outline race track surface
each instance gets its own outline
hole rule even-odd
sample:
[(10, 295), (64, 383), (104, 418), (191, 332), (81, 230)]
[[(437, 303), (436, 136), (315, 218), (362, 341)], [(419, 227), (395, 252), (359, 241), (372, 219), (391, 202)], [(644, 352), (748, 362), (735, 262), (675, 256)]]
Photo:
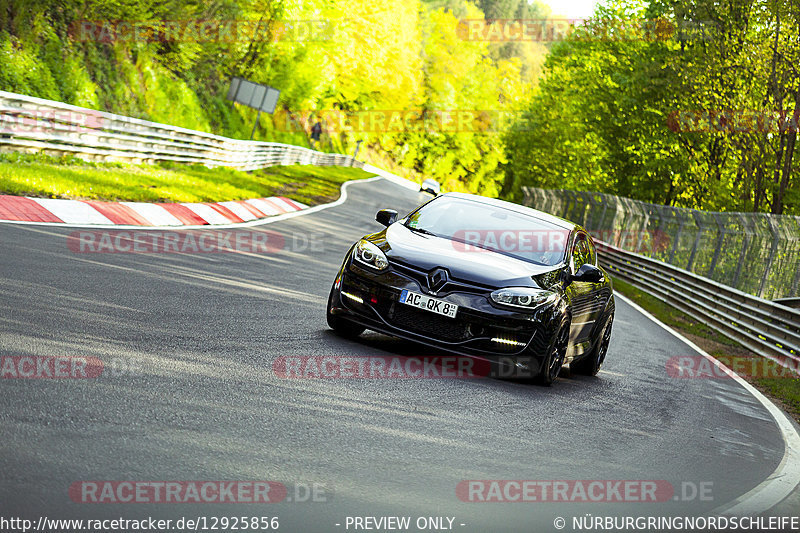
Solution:
[[(378, 208), (391, 207), (405, 213), (428, 198), (382, 179), (350, 185), (345, 204), (248, 230), (282, 234), (284, 249), (268, 253), (76, 253), (65, 238), (76, 229), (0, 224), (0, 355), (97, 357), (106, 367), (97, 379), (0, 379), (0, 515), (59, 518), (278, 516), (281, 532), (345, 531), (346, 516), (452, 516), (455, 531), (554, 531), (553, 519), (583, 515), (696, 515), (719, 507), (757, 486), (775, 470), (784, 454), (784, 442), (772, 417), (752, 395), (731, 379), (672, 379), (664, 368), (669, 357), (694, 354), (689, 347), (618, 298), (614, 331), (606, 363), (597, 378), (562, 376), (551, 389), (500, 379), (283, 379), (273, 372), (272, 363), (281, 356), (310, 355), (359, 356), (433, 354), (432, 350), (371, 332), (356, 341), (339, 338), (328, 329), (324, 318), (327, 294), (346, 249), (361, 235), (381, 229), (373, 219)], [(80, 480), (273, 480), (292, 488), (318, 482), (325, 487), (325, 502), (258, 504), (93, 504), (72, 502), (67, 489)], [(460, 480), (665, 480), (680, 492), (682, 486), (712, 487), (709, 501), (650, 503), (473, 503), (459, 501), (455, 489)]]

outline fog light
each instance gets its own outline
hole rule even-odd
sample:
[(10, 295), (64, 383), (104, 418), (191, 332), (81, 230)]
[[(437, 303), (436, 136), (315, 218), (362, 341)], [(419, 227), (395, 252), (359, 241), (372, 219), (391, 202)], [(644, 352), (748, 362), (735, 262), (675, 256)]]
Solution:
[(363, 304), (363, 299), (358, 296), (355, 295), (341, 290), (341, 294), (346, 297), (355, 301), (358, 303)]

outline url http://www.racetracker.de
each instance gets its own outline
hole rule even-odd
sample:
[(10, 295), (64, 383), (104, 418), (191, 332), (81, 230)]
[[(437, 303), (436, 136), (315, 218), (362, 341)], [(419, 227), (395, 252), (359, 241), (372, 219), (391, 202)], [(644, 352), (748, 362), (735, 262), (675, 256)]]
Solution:
[(112, 519), (56, 519), (42, 516), (35, 520), (26, 519), (18, 517), (0, 517), (0, 532), (18, 532), (26, 533), (30, 531), (45, 533), (64, 531), (81, 531), (94, 532), (123, 531), (156, 532), (177, 531), (231, 531), (240, 530), (256, 531), (279, 530), (280, 522), (278, 516), (205, 516), (183, 517), (172, 519), (158, 519), (151, 517), (139, 519), (118, 518)]

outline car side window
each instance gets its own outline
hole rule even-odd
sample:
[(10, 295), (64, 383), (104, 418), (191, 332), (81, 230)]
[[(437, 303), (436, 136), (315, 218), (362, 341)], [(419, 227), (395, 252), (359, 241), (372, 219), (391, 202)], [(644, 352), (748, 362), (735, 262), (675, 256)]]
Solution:
[(588, 238), (587, 237), (587, 241), (589, 253), (589, 262), (593, 265), (597, 266), (597, 260), (596, 249), (592, 239)]
[(579, 235), (576, 240), (573, 246), (572, 256), (573, 268), (573, 272), (576, 272), (584, 263), (590, 262), (591, 256), (589, 248), (586, 239), (585, 235)]

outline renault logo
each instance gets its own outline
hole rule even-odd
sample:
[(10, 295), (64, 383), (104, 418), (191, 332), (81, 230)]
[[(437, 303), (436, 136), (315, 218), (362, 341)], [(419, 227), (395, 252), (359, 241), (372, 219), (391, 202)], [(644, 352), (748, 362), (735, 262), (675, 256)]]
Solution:
[(431, 271), (427, 276), (428, 288), (431, 293), (435, 294), (447, 283), (448, 279), (448, 275), (446, 269), (438, 268)]

